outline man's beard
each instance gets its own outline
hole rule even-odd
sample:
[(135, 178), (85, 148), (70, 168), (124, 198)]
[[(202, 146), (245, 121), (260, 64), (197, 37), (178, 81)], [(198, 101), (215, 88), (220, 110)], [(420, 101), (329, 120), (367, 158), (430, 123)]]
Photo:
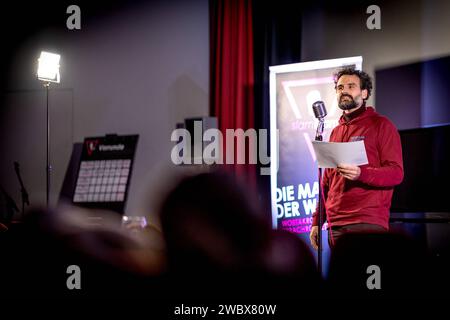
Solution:
[[(341, 110), (348, 110), (353, 109), (358, 107), (357, 103), (356, 102), (353, 98), (353, 97), (347, 94), (342, 94), (344, 95), (341, 95), (338, 105)], [(343, 101), (342, 99), (343, 97), (347, 97), (351, 99), (349, 100)]]

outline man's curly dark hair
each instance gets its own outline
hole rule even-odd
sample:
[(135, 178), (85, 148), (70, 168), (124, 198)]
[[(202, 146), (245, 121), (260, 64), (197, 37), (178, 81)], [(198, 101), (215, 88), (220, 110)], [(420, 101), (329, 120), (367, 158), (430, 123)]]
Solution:
[(363, 100), (365, 101), (370, 97), (373, 86), (371, 77), (365, 72), (364, 71), (356, 70), (355, 67), (344, 67), (334, 74), (335, 90), (337, 87), (337, 83), (340, 77), (344, 75), (355, 75), (359, 77), (360, 81), (360, 86), (361, 90), (367, 90), (367, 98)]

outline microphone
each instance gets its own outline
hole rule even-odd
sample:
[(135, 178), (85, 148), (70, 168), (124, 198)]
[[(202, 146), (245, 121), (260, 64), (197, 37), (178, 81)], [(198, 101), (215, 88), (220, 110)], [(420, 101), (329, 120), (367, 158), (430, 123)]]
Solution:
[(327, 113), (324, 102), (322, 101), (316, 101), (312, 106), (315, 117), (320, 120), (324, 118), (327, 114)]
[(316, 101), (312, 106), (315, 117), (319, 120), (318, 126), (317, 127), (315, 140), (318, 141), (322, 141), (322, 135), (324, 128), (324, 119), (327, 114), (327, 113), (324, 102), (322, 101)]

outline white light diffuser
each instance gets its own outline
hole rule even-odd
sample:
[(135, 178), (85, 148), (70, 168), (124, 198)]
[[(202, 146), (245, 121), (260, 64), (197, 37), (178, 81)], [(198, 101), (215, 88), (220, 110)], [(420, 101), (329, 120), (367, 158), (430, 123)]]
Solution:
[(38, 79), (44, 81), (49, 82), (60, 83), (59, 61), (61, 56), (58, 54), (42, 51), (38, 61), (39, 62), (38, 67), (37, 75)]

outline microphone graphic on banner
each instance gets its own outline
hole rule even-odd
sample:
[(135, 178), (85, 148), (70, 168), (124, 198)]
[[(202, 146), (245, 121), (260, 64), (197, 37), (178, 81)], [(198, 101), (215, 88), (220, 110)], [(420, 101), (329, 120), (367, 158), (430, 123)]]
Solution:
[(324, 102), (322, 101), (316, 101), (312, 106), (315, 117), (319, 120), (319, 123), (316, 131), (316, 135), (315, 140), (318, 141), (322, 141), (322, 135), (324, 128), (324, 118), (326, 117), (327, 113)]

